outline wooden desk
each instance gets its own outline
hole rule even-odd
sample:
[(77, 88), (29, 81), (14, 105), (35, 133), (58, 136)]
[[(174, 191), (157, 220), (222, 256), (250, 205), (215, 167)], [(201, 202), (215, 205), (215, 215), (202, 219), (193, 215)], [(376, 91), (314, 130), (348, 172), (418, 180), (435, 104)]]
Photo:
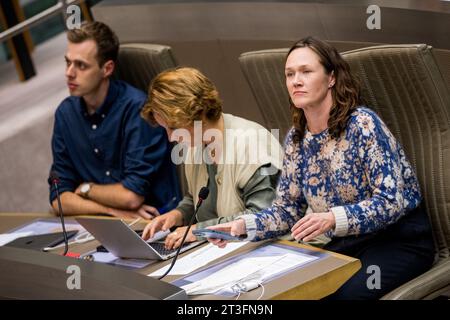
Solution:
[[(280, 243), (326, 253), (326, 257), (289, 273), (264, 284), (265, 292), (261, 299), (320, 299), (334, 292), (360, 268), (361, 264), (359, 260), (339, 254), (327, 251), (310, 246), (288, 241), (277, 241)], [(0, 213), (0, 234), (37, 218), (52, 217), (47, 214)], [(84, 244), (79, 244), (71, 246), (69, 250), (73, 252), (86, 252), (94, 249), (98, 244), (97, 240)], [(154, 271), (171, 262), (170, 261), (157, 262), (145, 268), (133, 270), (136, 272), (146, 275)], [(261, 246), (263, 242), (257, 243), (250, 243), (236, 251), (224, 256), (221, 260), (231, 257), (237, 254), (247, 252), (257, 247)], [(240, 296), (240, 300), (251, 299), (255, 299), (259, 297), (261, 293), (260, 289), (256, 289)], [(201, 295), (197, 296), (191, 296), (192, 299), (223, 299), (225, 297), (209, 295)], [(170, 282), (182, 276), (168, 276), (163, 279)], [(146, 222), (137, 225), (136, 228), (142, 228)], [(209, 267), (216, 262), (212, 262), (203, 268)], [(55, 253), (61, 253), (61, 250), (56, 250)], [(190, 253), (186, 252), (178, 258)]]

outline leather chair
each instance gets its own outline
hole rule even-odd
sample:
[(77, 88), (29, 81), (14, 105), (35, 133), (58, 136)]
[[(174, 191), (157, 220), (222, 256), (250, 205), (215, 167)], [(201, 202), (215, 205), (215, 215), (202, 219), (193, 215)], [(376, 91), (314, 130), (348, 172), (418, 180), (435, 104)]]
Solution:
[[(427, 211), (432, 226), (436, 249), (436, 258), (433, 267), (428, 271), (384, 296), (383, 299), (431, 299), (450, 292), (450, 161), (450, 97), (449, 90), (439, 69), (430, 46), (420, 45), (388, 45), (363, 48), (342, 53), (343, 57), (348, 61), (354, 74), (360, 79), (363, 97), (367, 104), (379, 114), (402, 144), (410, 160), (415, 167), (420, 182)], [(284, 131), (291, 126), (287, 91), (284, 82), (284, 61), (288, 49), (275, 49), (244, 53), (240, 56), (241, 67), (248, 80), (262, 113), (270, 124), (278, 124)]]
[(165, 70), (176, 67), (177, 63), (173, 55), (170, 47), (156, 44), (140, 43), (129, 43), (120, 45), (118, 61), (114, 74), (114, 78), (123, 80), (147, 93), (151, 81), (156, 75)]
[(288, 130), (292, 126), (289, 96), (286, 89), (284, 71), (285, 60), (288, 49), (270, 49), (244, 53), (241, 54), (239, 58), (241, 68), (255, 98), (264, 121), (264, 125), (268, 130), (275, 129), (280, 129), (279, 136), (280, 143), (283, 143)]
[[(129, 43), (120, 45), (118, 61), (113, 77), (127, 82), (133, 86), (147, 93), (151, 81), (156, 75), (165, 70), (176, 67), (177, 63), (173, 54), (171, 47), (162, 45), (145, 43)], [(187, 184), (183, 165), (177, 165), (177, 174), (179, 179), (182, 195), (186, 194), (187, 190)]]

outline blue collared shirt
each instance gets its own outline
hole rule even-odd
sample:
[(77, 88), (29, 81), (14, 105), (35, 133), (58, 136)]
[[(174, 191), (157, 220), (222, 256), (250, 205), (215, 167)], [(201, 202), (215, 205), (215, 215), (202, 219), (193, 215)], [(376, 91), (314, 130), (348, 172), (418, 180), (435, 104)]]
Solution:
[[(160, 207), (168, 203), (174, 203), (173, 198), (181, 199), (175, 167), (170, 158), (171, 147), (163, 128), (150, 126), (140, 116), (140, 111), (146, 99), (145, 93), (121, 81), (111, 80), (105, 101), (92, 116), (88, 114), (84, 99), (72, 96), (65, 99), (56, 110), (52, 143), (53, 163), (50, 170), (56, 172), (60, 179), (59, 192), (74, 191), (82, 182), (92, 182), (100, 184), (122, 183), (124, 187), (144, 197), (147, 204)], [(54, 188), (50, 187), (50, 203), (57, 197)]]

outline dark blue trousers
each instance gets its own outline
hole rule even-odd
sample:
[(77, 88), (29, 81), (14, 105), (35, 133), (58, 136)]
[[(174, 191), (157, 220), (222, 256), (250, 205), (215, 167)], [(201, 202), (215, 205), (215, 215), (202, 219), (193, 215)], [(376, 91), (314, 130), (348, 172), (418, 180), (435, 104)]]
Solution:
[(394, 289), (425, 272), (432, 266), (434, 258), (434, 246), (428, 217), (421, 206), (409, 212), (394, 224), (386, 229), (375, 234), (360, 236), (352, 236), (334, 239), (323, 248), (361, 259), (362, 268), (333, 294), (326, 298), (326, 300), (363, 300), (378, 299)]

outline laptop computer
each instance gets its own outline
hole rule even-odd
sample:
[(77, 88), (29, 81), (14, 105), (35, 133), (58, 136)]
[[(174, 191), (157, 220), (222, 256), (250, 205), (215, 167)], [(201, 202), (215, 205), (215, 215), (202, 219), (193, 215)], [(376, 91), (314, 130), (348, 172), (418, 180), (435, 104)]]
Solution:
[[(166, 260), (171, 258), (176, 254), (177, 249), (166, 250), (164, 246), (164, 241), (147, 242), (144, 240), (122, 220), (114, 219), (82, 218), (76, 218), (76, 221), (79, 223), (90, 233), (110, 252), (114, 255), (121, 258), (160, 260)], [(180, 252), (181, 253), (205, 242), (203, 240), (184, 244)]]

